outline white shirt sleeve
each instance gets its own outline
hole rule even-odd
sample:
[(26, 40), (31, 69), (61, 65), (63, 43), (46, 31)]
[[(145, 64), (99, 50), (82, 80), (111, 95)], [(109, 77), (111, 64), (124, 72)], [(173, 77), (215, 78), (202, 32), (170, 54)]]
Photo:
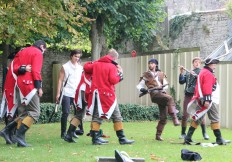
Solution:
[[(168, 83), (165, 77), (163, 80), (163, 85), (167, 84), (168, 84)], [(167, 86), (163, 87), (163, 90), (167, 90), (168, 89), (168, 85), (165, 85)]]
[(146, 84), (145, 86), (145, 81), (142, 79), (136, 87), (138, 89), (139, 93), (141, 88), (145, 88)]

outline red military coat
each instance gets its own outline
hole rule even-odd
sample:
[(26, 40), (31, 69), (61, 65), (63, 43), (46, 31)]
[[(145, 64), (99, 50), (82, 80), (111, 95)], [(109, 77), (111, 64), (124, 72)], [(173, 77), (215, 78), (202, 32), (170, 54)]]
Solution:
[[(13, 64), (13, 68), (14, 72), (17, 76), (17, 85), (19, 89), (20, 94), (21, 102), (22, 103), (27, 105), (35, 94), (36, 92), (37, 94), (37, 90), (35, 86), (35, 81), (40, 82), (41, 84), (42, 81), (41, 72), (43, 60), (43, 55), (41, 51), (41, 50), (36, 47), (32, 46), (25, 48), (17, 53), (14, 59)], [(26, 72), (25, 74), (21, 75), (18, 74), (18, 70), (21, 65), (31, 65), (32, 69), (32, 71), (30, 72)]]
[(198, 83), (197, 83), (195, 88), (195, 92), (194, 96), (196, 96), (198, 98), (202, 96), (204, 97), (205, 96), (211, 96), (213, 91), (212, 92), (213, 87), (217, 82), (216, 78), (212, 72), (209, 68), (203, 68), (200, 72), (198, 78)]
[[(78, 109), (83, 109), (82, 100), (83, 100), (87, 103), (88, 101), (90, 91), (91, 83), (91, 74), (86, 73), (82, 72), (84, 73), (82, 74), (80, 82), (76, 90), (74, 101), (74, 104), (78, 106), (76, 106), (77, 108)], [(85, 96), (84, 96), (85, 98), (84, 99), (82, 98), (81, 93), (81, 91), (85, 91)]]
[(98, 113), (100, 118), (105, 118), (109, 119), (111, 116), (116, 106), (117, 102), (116, 96), (115, 93), (115, 84), (117, 84), (120, 80), (116, 66), (112, 63), (113, 59), (108, 54), (92, 64), (88, 63), (84, 65), (84, 71), (87, 73), (92, 73), (92, 80), (91, 91), (89, 96), (87, 113), (92, 115), (94, 110), (95, 98), (97, 99)]
[[(206, 67), (201, 70), (198, 76), (195, 89), (194, 95), (190, 102), (189, 101), (188, 107), (187, 109), (188, 113), (192, 115), (193, 120), (197, 120), (203, 116), (210, 108), (213, 102), (217, 103), (217, 96), (219, 96), (219, 84), (217, 87), (215, 91), (213, 91), (213, 87), (217, 84), (217, 80), (212, 71), (210, 68)], [(205, 106), (201, 104), (202, 100), (212, 101), (209, 107), (203, 107)]]
[(17, 79), (16, 75), (13, 74), (12, 67), (12, 63), (11, 63), (8, 70), (5, 81), (3, 94), (1, 106), (1, 111), (0, 117), (3, 117), (7, 111), (7, 117), (9, 114), (12, 118), (13, 117), (17, 108), (18, 104), (16, 100), (15, 99), (15, 93), (16, 79)]

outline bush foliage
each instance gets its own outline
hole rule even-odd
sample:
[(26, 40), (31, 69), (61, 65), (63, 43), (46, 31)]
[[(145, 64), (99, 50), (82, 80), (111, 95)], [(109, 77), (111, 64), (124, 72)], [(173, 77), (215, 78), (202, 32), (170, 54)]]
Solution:
[(41, 111), (40, 116), (38, 122), (39, 123), (43, 123), (41, 124), (48, 123), (60, 122), (61, 114), (61, 109), (59, 106), (58, 112), (55, 113), (54, 110), (55, 112), (55, 104), (53, 103), (41, 103), (40, 106)]
[[(132, 121), (150, 121), (159, 120), (159, 110), (157, 105), (147, 106), (132, 104), (119, 104), (119, 108), (121, 112), (122, 118), (123, 116), (123, 121), (127, 122)], [(52, 115), (55, 109), (55, 104), (51, 103), (41, 103), (41, 110), (40, 119), (39, 117), (38, 123), (49, 123), (60, 122), (61, 114), (61, 108), (59, 108), (57, 113), (54, 113), (54, 115)], [(179, 110), (180, 108), (179, 103), (177, 103), (177, 109)], [(178, 113), (178, 117), (180, 120), (181, 114), (181, 113)], [(169, 117), (168, 117), (169, 119), (171, 118)]]

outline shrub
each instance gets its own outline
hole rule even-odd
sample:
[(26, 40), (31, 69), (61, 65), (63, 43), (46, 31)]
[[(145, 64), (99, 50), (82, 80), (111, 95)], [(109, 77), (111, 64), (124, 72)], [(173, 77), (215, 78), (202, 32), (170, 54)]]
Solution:
[[(58, 112), (55, 113), (54, 110), (55, 110), (55, 104), (53, 103), (41, 103), (40, 105), (41, 113), (39, 119), (37, 123), (43, 123), (41, 124), (48, 123), (60, 122), (61, 114), (61, 109), (59, 106)], [(54, 112), (54, 115), (51, 114), (53, 114)]]
[[(119, 104), (119, 108), (121, 112), (122, 118), (123, 116), (123, 121), (127, 121), (125, 122), (132, 121), (150, 121), (159, 120), (159, 109), (157, 105), (147, 106), (132, 104)], [(179, 111), (180, 107), (177, 102), (176, 108), (177, 108)], [(178, 113), (177, 115), (180, 120), (181, 116), (181, 113)], [(169, 117), (168, 115), (168, 119), (171, 119), (170, 115)]]
[[(122, 118), (123, 116), (123, 121), (127, 122), (132, 121), (152, 121), (159, 120), (159, 110), (157, 105), (147, 106), (132, 104), (119, 104), (119, 108), (121, 112)], [(41, 103), (41, 113), (39, 118), (38, 123), (49, 123), (60, 122), (61, 114), (61, 108), (58, 109), (58, 112), (53, 114), (55, 108), (55, 104), (53, 103)], [(177, 101), (177, 106), (176, 106), (179, 111), (180, 108), (179, 104)], [(180, 120), (181, 114), (181, 113), (178, 113), (178, 117)], [(70, 112), (71, 113), (73, 113), (72, 108)], [(168, 116), (168, 119), (170, 119), (170, 116)]]
[(124, 104), (119, 104), (119, 108), (124, 121), (151, 121), (159, 119), (159, 111), (157, 106), (145, 106), (132, 104), (128, 104), (122, 105)]

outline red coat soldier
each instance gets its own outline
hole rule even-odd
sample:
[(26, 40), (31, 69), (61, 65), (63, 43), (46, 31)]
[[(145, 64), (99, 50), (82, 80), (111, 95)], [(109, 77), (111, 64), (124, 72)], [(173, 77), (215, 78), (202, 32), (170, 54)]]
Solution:
[(115, 92), (115, 85), (120, 82), (123, 78), (123, 72), (121, 67), (115, 63), (115, 60), (118, 59), (118, 53), (115, 49), (111, 49), (106, 56), (101, 57), (100, 59), (92, 64), (86, 64), (84, 67), (84, 71), (87, 73), (92, 74), (91, 92), (89, 96), (88, 105), (88, 113), (92, 115), (91, 131), (92, 135), (92, 144), (99, 145), (107, 143), (100, 138), (99, 130), (102, 123), (103, 119), (112, 119), (114, 124), (114, 129), (119, 139), (119, 144), (131, 144), (135, 141), (126, 139), (123, 129), (122, 118), (118, 105)]
[[(20, 118), (16, 120), (16, 119), (8, 125), (3, 129), (3, 133), (1, 133), (5, 139), (10, 136), (6, 132), (9, 128), (17, 124), (18, 130), (17, 130), (15, 138), (19, 146), (24, 147), (30, 146), (25, 142), (25, 135), (26, 131), (30, 128), (33, 123), (39, 119), (40, 111), (40, 98), (43, 94), (42, 87), (42, 81), (41, 72), (43, 60), (43, 54), (46, 49), (46, 44), (43, 40), (38, 40), (31, 46), (23, 49), (17, 53), (12, 63), (11, 67), (16, 80), (16, 96), (18, 103), (18, 111)], [(27, 71), (27, 65), (31, 65), (31, 71)]]
[(208, 118), (210, 119), (211, 123), (211, 129), (213, 130), (214, 134), (216, 137), (216, 143), (220, 145), (222, 145), (226, 144), (230, 142), (229, 140), (224, 140), (222, 137), (220, 129), (219, 119), (219, 115), (217, 107), (217, 105), (219, 102), (219, 86), (217, 82), (217, 80), (214, 74), (213, 74), (217, 64), (219, 63), (219, 60), (215, 59), (211, 59), (209, 58), (205, 60), (205, 65), (203, 69), (201, 71), (198, 76), (194, 95), (188, 106), (187, 110), (192, 116), (193, 121), (192, 121), (186, 137), (185, 138), (185, 144), (190, 144), (192, 141), (192, 136), (195, 130), (202, 121), (206, 113), (208, 114)]

